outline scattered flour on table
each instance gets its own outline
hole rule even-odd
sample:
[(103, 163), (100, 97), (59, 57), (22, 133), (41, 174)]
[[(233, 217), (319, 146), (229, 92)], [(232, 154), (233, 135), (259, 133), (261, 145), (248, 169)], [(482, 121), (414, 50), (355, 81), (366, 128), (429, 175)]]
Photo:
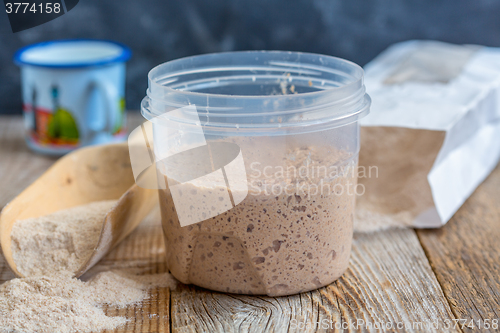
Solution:
[(101, 201), (60, 211), (41, 217), (16, 221), (11, 234), (13, 256), (18, 269), (26, 278), (11, 279), (0, 286), (0, 333), (14, 333), (35, 332), (40, 333), (57, 332), (62, 333), (85, 332), (94, 332), (106, 329), (113, 329), (126, 323), (127, 319), (123, 317), (109, 317), (103, 312), (102, 305), (121, 308), (140, 302), (148, 297), (148, 289), (158, 287), (177, 288), (178, 282), (169, 273), (142, 275), (138, 275), (132, 270), (114, 270), (100, 273), (85, 282), (71, 276), (89, 258), (98, 242), (104, 217), (117, 201)]
[(109, 271), (98, 274), (88, 281), (83, 282), (66, 274), (61, 274), (50, 276), (39, 276), (30, 278), (14, 279), (0, 285), (0, 333), (22, 332), (53, 333), (95, 332), (107, 329), (113, 329), (126, 323), (127, 319), (123, 317), (108, 317), (100, 306), (105, 305), (121, 308), (140, 302), (148, 297), (147, 289), (155, 287), (168, 287), (175, 289), (178, 282), (168, 273), (141, 276), (137, 276), (121, 271)]

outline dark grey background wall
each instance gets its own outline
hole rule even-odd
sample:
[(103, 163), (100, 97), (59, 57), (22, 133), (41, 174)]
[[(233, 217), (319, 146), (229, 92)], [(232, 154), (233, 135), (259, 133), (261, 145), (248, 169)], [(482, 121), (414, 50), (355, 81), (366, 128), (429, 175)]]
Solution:
[(456, 43), (471, 43), (492, 46), (500, 46), (500, 0), (208, 0), (80, 0), (79, 4), (71, 11), (59, 18), (43, 25), (15, 34), (11, 32), (6, 13), (0, 13), (0, 113), (20, 113), (21, 107), (19, 79), (19, 70), (11, 61), (13, 53), (22, 46), (41, 41), (66, 38), (96, 38), (113, 39), (129, 45), (134, 53), (128, 67), (127, 90), (127, 108), (138, 109), (140, 101), (145, 94), (147, 72), (155, 65), (179, 57), (210, 52), (257, 49), (273, 49), (303, 51), (334, 55), (348, 59), (363, 65), (392, 43), (410, 39), (433, 39)]

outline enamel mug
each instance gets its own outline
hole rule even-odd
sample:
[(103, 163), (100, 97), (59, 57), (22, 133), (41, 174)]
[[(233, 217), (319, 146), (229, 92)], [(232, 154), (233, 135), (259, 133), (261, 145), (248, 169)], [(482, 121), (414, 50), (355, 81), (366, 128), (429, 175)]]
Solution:
[(27, 144), (33, 150), (44, 154), (61, 155), (79, 147), (90, 145), (122, 141), (126, 139), (125, 88), (125, 62), (132, 56), (129, 48), (116, 42), (97, 40), (61, 40), (40, 43), (21, 48), (14, 56), (15, 63), (21, 67), (22, 98)]

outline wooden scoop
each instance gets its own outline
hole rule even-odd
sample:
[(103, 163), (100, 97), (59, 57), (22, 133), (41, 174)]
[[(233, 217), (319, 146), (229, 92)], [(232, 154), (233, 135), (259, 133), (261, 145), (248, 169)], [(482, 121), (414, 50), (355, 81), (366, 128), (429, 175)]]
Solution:
[(119, 200), (107, 214), (104, 219), (99, 241), (92, 255), (82, 267), (75, 273), (76, 278), (80, 276), (96, 263), (112, 248), (127, 236), (143, 219), (151, 210), (158, 201), (157, 191), (138, 187), (134, 182), (127, 144), (123, 143), (83, 148), (75, 151), (61, 158), (38, 179), (7, 205), (3, 209), (0, 216), (0, 241), (4, 256), (14, 273), (19, 277), (24, 277), (18, 271), (12, 256), (11, 245), (11, 231), (15, 221), (49, 214), (56, 211), (103, 200)]

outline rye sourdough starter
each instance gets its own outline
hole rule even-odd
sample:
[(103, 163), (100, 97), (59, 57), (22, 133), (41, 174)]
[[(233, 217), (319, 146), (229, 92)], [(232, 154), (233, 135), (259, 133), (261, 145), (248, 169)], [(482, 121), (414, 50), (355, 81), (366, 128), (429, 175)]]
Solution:
[[(272, 146), (252, 137), (237, 143), (242, 149), (250, 192), (241, 203), (219, 215), (185, 227), (180, 226), (169, 188), (160, 191), (160, 203), (162, 211), (162, 219), (167, 249), (167, 264), (170, 271), (180, 282), (193, 284), (210, 289), (230, 293), (279, 296), (312, 290), (329, 284), (340, 277), (348, 266), (352, 240), (356, 177), (357, 156), (337, 151), (331, 147), (311, 146), (301, 146), (276, 155), (272, 150)], [(188, 190), (196, 194), (201, 205), (213, 205), (205, 199), (215, 191), (227, 191), (225, 187), (215, 183), (211, 186), (197, 186), (194, 181)], [(297, 174), (301, 166), (308, 166), (304, 175)], [(239, 187), (231, 189), (235, 197)], [(262, 172), (265, 166), (269, 166), (265, 176)], [(250, 165), (256, 161), (265, 161), (256, 165)], [(275, 166), (284, 166), (284, 170)]]

